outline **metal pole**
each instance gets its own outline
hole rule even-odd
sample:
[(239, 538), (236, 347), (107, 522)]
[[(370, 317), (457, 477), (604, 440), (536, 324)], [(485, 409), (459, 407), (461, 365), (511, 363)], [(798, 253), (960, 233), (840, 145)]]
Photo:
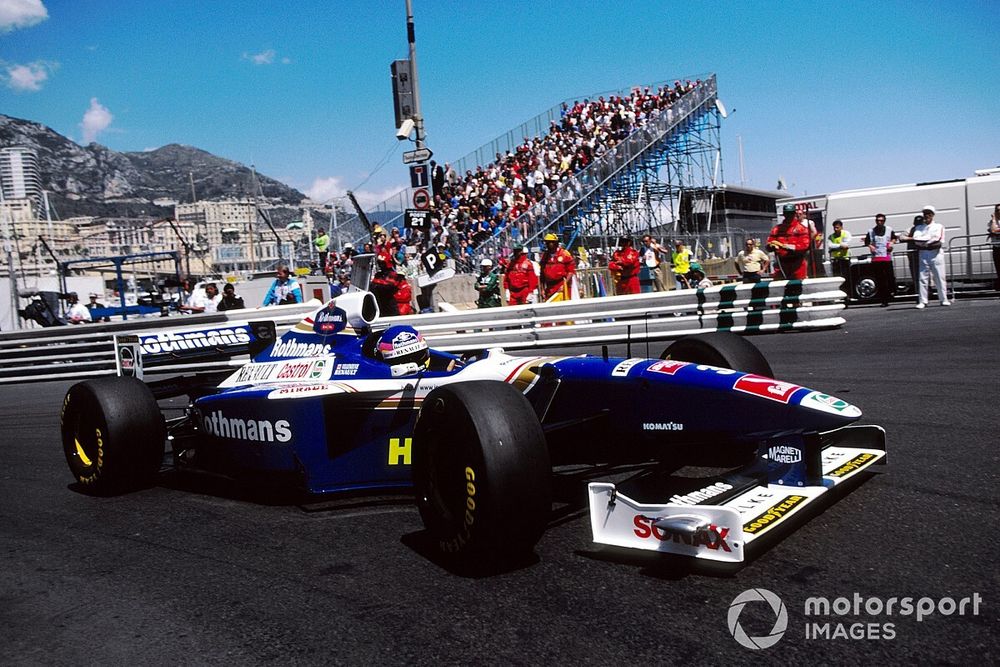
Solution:
[(12, 327), (18, 329), (22, 328), (20, 323), (18, 314), (19, 298), (14, 270), (12, 250), (10, 239), (10, 231), (9, 227), (10, 223), (6, 209), (2, 210), (3, 218), (3, 225), (2, 229), (4, 250), (8, 269), (8, 279), (10, 294), (11, 321)]
[(421, 112), (415, 42), (415, 34), (412, 7), (412, 0), (406, 0), (407, 22), (407, 35), (409, 46), (409, 58), (411, 66), (411, 73), (413, 100), (413, 118), (416, 134), (416, 149), (423, 149), (425, 145), (425, 136), (423, 118)]

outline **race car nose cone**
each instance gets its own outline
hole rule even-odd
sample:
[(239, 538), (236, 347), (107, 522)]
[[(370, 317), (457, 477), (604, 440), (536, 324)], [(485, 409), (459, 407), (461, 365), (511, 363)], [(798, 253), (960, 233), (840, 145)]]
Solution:
[(860, 409), (839, 398), (818, 392), (814, 391), (804, 397), (800, 404), (801, 406), (822, 412), (839, 416), (848, 420), (854, 420), (860, 418), (862, 414)]

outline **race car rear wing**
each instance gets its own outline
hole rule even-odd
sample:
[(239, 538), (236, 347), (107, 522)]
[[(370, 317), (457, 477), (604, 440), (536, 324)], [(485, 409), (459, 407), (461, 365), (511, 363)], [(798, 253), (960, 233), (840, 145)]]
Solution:
[(178, 329), (146, 334), (118, 334), (114, 336), (116, 375), (143, 378), (147, 372), (172, 372), (217, 370), (230, 366), (229, 359), (246, 355), (252, 357), (273, 344), (276, 339), (275, 322), (268, 321), (232, 322), (188, 329)]

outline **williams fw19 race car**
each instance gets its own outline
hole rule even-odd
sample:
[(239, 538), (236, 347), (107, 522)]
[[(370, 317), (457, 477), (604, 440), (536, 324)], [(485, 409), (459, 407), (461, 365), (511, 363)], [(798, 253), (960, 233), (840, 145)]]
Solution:
[[(460, 356), (430, 349), (419, 332), (401, 324), (379, 329), (377, 304), (370, 293), (354, 291), (328, 302), (278, 339), (273, 322), (234, 323), (115, 339), (119, 375), (76, 383), (66, 394), (61, 413), (62, 442), (67, 461), (81, 489), (97, 494), (120, 493), (152, 483), (163, 469), (166, 443), (174, 469), (206, 471), (259, 485), (282, 484), (313, 494), (412, 487), (425, 527), (443, 558), (472, 562), (485, 556), (503, 558), (529, 555), (547, 526), (552, 510), (553, 469), (569, 464), (628, 464), (636, 473), (624, 480), (593, 476), (587, 493), (594, 542), (732, 563), (745, 561), (748, 551), (805, 517), (807, 507), (848, 481), (861, 478), (885, 464), (885, 432), (877, 426), (855, 426), (861, 410), (826, 393), (773, 379), (769, 364), (752, 344), (731, 332), (688, 337), (673, 342), (659, 359), (594, 356), (512, 356), (494, 348)], [(251, 361), (237, 369), (144, 381), (144, 366), (250, 353)], [(729, 470), (713, 477), (686, 477), (674, 474), (685, 465), (704, 465), (707, 458)], [(182, 417), (164, 418), (157, 400), (176, 396), (190, 397)]]

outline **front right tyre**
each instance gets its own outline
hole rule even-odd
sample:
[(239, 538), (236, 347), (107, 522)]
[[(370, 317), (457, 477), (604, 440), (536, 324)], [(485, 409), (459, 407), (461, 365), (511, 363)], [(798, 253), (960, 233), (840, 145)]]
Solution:
[(510, 385), (497, 381), (473, 381), (446, 385), (433, 390), (424, 400), (414, 433), (413, 472), (417, 503), (426, 528), (441, 556), (470, 564), (483, 560), (511, 560), (530, 554), (547, 525), (551, 508), (551, 467), (545, 437), (536, 414), (523, 394)]

